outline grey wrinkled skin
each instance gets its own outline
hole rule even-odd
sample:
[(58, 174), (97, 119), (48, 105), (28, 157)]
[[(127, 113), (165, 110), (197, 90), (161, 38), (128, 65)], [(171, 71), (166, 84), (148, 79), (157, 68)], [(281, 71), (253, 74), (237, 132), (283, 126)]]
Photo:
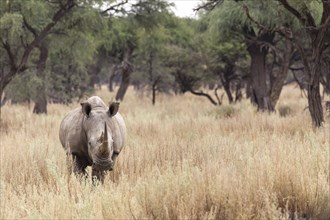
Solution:
[(59, 135), (60, 140), (63, 147), (66, 151), (68, 155), (72, 155), (74, 168), (73, 169), (74, 173), (86, 175), (85, 167), (92, 166), (92, 177), (95, 177), (103, 183), (106, 171), (113, 169), (117, 157), (125, 144), (126, 132), (126, 128), (124, 120), (118, 111), (119, 103), (111, 103), (109, 107), (97, 96), (93, 96), (81, 104), (81, 106), (67, 113), (63, 119), (60, 126)]

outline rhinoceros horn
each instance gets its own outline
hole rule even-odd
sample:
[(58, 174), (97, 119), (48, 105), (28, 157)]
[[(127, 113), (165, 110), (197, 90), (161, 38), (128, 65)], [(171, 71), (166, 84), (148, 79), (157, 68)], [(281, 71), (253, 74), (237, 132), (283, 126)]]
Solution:
[(105, 155), (109, 154), (108, 143), (108, 139), (107, 126), (105, 121), (104, 132), (104, 134), (102, 148), (102, 153)]

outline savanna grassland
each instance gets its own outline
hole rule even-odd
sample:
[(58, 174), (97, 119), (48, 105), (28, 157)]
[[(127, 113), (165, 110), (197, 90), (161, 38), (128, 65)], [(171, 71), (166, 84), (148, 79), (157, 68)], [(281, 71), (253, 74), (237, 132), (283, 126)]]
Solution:
[[(74, 176), (68, 174), (65, 152), (59, 142), (58, 133), (60, 121), (67, 111), (78, 106), (77, 102), (69, 106), (54, 104), (48, 105), (48, 115), (32, 115), (32, 105), (5, 105), (1, 111), (1, 186), (1, 219), (72, 219), (140, 219), (144, 218), (153, 219), (288, 219), (293, 217), (319, 219), (328, 219), (330, 215), (330, 181), (329, 170), (330, 152), (329, 117), (322, 128), (314, 130), (307, 109), (307, 100), (295, 86), (288, 86), (284, 90), (277, 106), (277, 114), (257, 113), (255, 108), (246, 100), (232, 106), (225, 104), (219, 107), (212, 106), (207, 100), (189, 95), (179, 96), (160, 96), (155, 106), (151, 105), (150, 98), (138, 96), (131, 88), (120, 107), (120, 111), (125, 119), (128, 130), (127, 144), (119, 156), (115, 170), (106, 176), (105, 185), (93, 186), (90, 180), (81, 182)], [(115, 95), (104, 90), (95, 92), (108, 102)]]

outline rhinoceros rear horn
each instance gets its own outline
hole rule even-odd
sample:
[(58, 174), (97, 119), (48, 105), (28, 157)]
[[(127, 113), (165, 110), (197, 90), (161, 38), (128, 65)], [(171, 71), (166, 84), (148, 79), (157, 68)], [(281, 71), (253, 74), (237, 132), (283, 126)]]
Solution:
[(112, 102), (109, 107), (108, 113), (110, 117), (113, 116), (118, 112), (119, 106), (120, 103), (118, 102)]
[(81, 103), (82, 108), (82, 112), (87, 116), (89, 116), (90, 113), (92, 109), (91, 104), (87, 102), (82, 102), (84, 103)]

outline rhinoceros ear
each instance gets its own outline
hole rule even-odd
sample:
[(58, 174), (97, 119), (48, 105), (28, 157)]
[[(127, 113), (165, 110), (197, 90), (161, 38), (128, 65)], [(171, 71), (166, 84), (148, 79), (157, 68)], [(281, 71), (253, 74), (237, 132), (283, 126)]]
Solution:
[(83, 114), (84, 114), (88, 117), (89, 116), (92, 109), (91, 104), (87, 102), (83, 102), (82, 104), (81, 102), (82, 110)]
[(108, 112), (109, 116), (113, 116), (118, 112), (119, 106), (120, 103), (118, 102), (112, 102), (109, 107), (109, 108)]

